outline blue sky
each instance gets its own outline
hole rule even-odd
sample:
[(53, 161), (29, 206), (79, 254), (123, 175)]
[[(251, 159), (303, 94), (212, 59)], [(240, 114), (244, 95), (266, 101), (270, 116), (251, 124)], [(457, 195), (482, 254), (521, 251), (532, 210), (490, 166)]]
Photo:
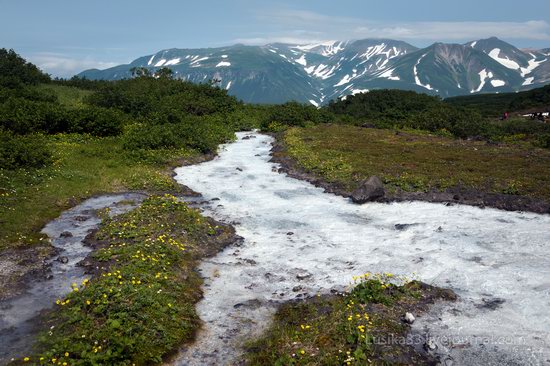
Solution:
[(130, 61), (140, 56), (151, 54), (166, 48), (191, 48), (223, 46), (236, 43), (261, 44), (278, 41), (294, 43), (305, 43), (315, 41), (372, 38), (392, 38), (406, 41), (416, 46), (426, 46), (436, 41), (459, 42), (496, 36), (519, 47), (550, 48), (550, 0), (463, 0), (459, 1), (409, 0), (272, 1), (268, 0), (183, 1), (165, 0), (161, 2), (129, 0), (0, 0), (0, 47), (12, 48), (53, 75), (69, 76), (91, 67), (103, 68)]

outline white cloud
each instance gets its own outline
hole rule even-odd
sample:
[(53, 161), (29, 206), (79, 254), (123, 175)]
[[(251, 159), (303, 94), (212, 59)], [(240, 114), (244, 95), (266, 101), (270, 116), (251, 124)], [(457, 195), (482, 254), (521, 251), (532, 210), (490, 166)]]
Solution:
[(82, 58), (75, 58), (67, 56), (63, 54), (55, 53), (37, 53), (28, 56), (28, 60), (35, 64), (44, 71), (54, 76), (65, 77), (70, 77), (84, 70), (94, 68), (103, 69), (115, 66), (121, 63), (109, 62), (95, 60), (88, 57)]
[(333, 16), (302, 10), (274, 10), (255, 14), (261, 21), (274, 27), (269, 33), (257, 34), (253, 37), (234, 40), (247, 44), (262, 44), (275, 42), (298, 43), (317, 42), (321, 40), (334, 39), (345, 40), (367, 38), (390, 38), (406, 40), (439, 41), (466, 41), (494, 36), (505, 39), (515, 39), (545, 41), (550, 40), (550, 23), (546, 21), (536, 20), (521, 22), (466, 21), (462, 22), (442, 22), (438, 21), (418, 22), (384, 22), (358, 18)]

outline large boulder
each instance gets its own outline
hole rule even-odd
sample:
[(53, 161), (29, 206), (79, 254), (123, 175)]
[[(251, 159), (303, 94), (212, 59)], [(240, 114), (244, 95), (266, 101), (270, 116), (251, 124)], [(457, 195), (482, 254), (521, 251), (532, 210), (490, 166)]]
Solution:
[(351, 198), (354, 203), (358, 203), (360, 204), (376, 200), (382, 197), (384, 197), (385, 193), (384, 186), (382, 182), (377, 176), (372, 176), (363, 182), (361, 184), (358, 188), (351, 193)]

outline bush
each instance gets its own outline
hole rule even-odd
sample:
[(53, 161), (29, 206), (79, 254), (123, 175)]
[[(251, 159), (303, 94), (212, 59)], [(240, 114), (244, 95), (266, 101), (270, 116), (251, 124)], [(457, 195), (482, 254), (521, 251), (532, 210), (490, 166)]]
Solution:
[(121, 135), (126, 118), (123, 113), (115, 110), (102, 108), (92, 106), (88, 106), (84, 108), (71, 111), (71, 124), (69, 127), (69, 132), (80, 133), (88, 133), (100, 137)]
[(155, 124), (137, 124), (131, 127), (124, 135), (123, 144), (124, 148), (128, 150), (151, 149), (171, 149), (186, 148), (198, 150), (203, 153), (207, 153), (215, 151), (218, 145), (234, 138), (233, 129), (223, 121), (223, 118), (219, 116), (205, 116), (203, 117), (188, 117), (175, 123)]
[(2, 169), (35, 168), (39, 168), (47, 165), (52, 162), (52, 157), (45, 140), (42, 136), (37, 135), (21, 136), (15, 135), (8, 131), (4, 131), (0, 129), (0, 168)]
[(40, 102), (18, 98), (10, 98), (0, 106), (0, 127), (18, 134), (27, 134), (40, 132), (51, 133), (63, 132), (67, 131), (71, 123), (70, 117), (65, 108), (56, 103)]
[(262, 130), (271, 131), (270, 126), (275, 126), (279, 129), (282, 125), (288, 127), (294, 126), (305, 127), (309, 124), (327, 123), (332, 121), (333, 117), (328, 111), (319, 109), (312, 105), (307, 105), (294, 102), (289, 102), (284, 104), (270, 107), (271, 109), (262, 120), (261, 125)]

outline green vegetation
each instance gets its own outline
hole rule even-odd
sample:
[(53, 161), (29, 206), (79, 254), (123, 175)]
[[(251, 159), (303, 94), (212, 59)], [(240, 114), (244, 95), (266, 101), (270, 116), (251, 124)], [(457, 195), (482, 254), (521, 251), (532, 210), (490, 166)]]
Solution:
[(250, 343), (246, 357), (248, 365), (354, 365), (377, 364), (420, 364), (423, 360), (413, 349), (402, 342), (408, 330), (408, 326), (400, 320), (406, 311), (413, 311), (427, 299), (442, 298), (453, 299), (450, 295), (405, 278), (396, 278), (391, 274), (373, 274), (367, 273), (355, 278), (351, 290), (341, 295), (319, 297), (303, 301), (284, 304), (278, 309), (273, 323), (263, 337)]
[(216, 252), (232, 232), (225, 227), (218, 227), (172, 195), (150, 197), (137, 209), (113, 219), (106, 212), (101, 228), (95, 237), (102, 246), (93, 256), (102, 270), (92, 280), (86, 280), (81, 284), (72, 284), (72, 292), (66, 297), (57, 301), (57, 306), (49, 316), (51, 328), (41, 336), (36, 355), (28, 357), (34, 364), (85, 365), (141, 365), (159, 362), (179, 345), (192, 339), (200, 322), (193, 305), (201, 296), (200, 286), (201, 280), (197, 272), (193, 270), (198, 260), (207, 253)]
[(445, 103), (456, 106), (468, 107), (477, 110), (485, 117), (499, 117), (505, 112), (525, 111), (534, 108), (538, 108), (543, 109), (550, 108), (550, 85), (547, 86), (523, 92), (515, 93), (489, 94), (481, 94), (470, 96), (463, 96), (445, 99)]
[[(530, 121), (523, 118), (501, 121), (483, 116), (484, 111), (467, 103), (455, 103), (444, 101), (436, 97), (416, 93), (411, 91), (391, 90), (376, 90), (368, 93), (359, 94), (332, 102), (325, 108), (330, 112), (335, 114), (338, 120), (357, 125), (367, 124), (380, 128), (407, 128), (428, 131), (446, 136), (452, 136), (463, 139), (474, 138), (495, 141), (503, 141), (509, 139), (527, 141), (537, 146), (545, 147), (550, 133), (550, 124), (534, 121)], [(529, 95), (523, 97), (527, 102), (530, 95), (536, 96), (540, 94), (545, 96), (538, 99), (547, 100), (549, 88), (532, 90)], [(516, 101), (518, 106), (528, 103)], [(502, 109), (498, 115), (502, 115), (507, 109)], [(483, 95), (474, 98), (487, 98)]]
[(295, 102), (290, 102), (277, 106), (271, 107), (268, 113), (262, 118), (261, 125), (263, 130), (271, 132), (278, 132), (292, 126), (304, 127), (310, 125), (322, 123), (327, 123), (333, 121), (333, 116), (322, 109), (318, 109), (312, 105), (305, 105)]
[(550, 151), (514, 144), (488, 144), (482, 141), (467, 141), (438, 136), (414, 130), (404, 130), (398, 131), (331, 124), (316, 126), (312, 128), (294, 128), (287, 131), (283, 137), (288, 153), (303, 168), (347, 190), (353, 190), (359, 182), (373, 175), (379, 176), (384, 182), (390, 192), (400, 189), (407, 191), (441, 191), (447, 188), (459, 186), (473, 188), (486, 192), (511, 193), (550, 200)]

